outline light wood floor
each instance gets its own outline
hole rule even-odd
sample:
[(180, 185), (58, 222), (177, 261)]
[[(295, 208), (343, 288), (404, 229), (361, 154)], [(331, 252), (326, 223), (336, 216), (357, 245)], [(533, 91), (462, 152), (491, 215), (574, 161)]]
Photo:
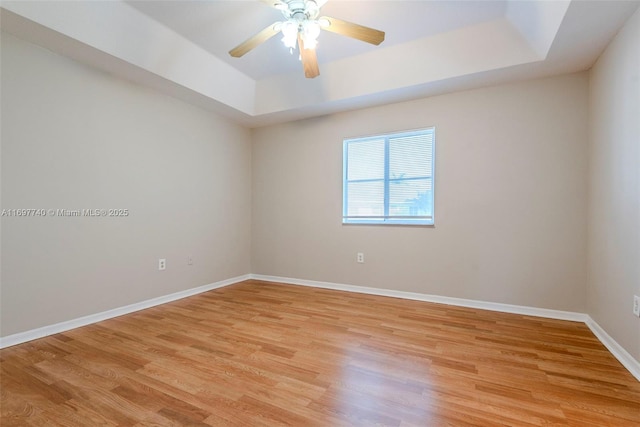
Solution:
[(625, 370), (583, 324), (359, 294), (253, 281), (248, 281), (183, 300), (1, 350), (1, 425), (130, 426), (154, 425), (323, 426), (359, 425), (412, 426), (640, 426), (640, 383)]

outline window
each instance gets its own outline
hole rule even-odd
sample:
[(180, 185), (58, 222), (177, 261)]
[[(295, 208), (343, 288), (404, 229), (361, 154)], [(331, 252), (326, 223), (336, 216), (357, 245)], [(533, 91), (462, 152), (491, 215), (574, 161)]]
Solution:
[(434, 225), (434, 162), (435, 128), (422, 130), (343, 140), (343, 224), (385, 224)]

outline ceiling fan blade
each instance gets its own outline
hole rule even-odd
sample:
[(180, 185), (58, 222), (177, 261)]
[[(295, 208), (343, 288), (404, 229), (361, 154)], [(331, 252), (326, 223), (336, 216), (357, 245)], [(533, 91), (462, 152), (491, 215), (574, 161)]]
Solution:
[(280, 32), (280, 23), (274, 23), (268, 27), (263, 30), (229, 51), (229, 54), (234, 57), (240, 57), (242, 56), (259, 45), (265, 42)]
[(322, 17), (318, 19), (322, 29), (338, 34), (357, 39), (371, 44), (378, 45), (385, 39), (385, 33), (381, 31), (349, 22), (329, 17)]
[(315, 49), (304, 49), (304, 42), (299, 34), (298, 36), (298, 46), (300, 51), (301, 59), (306, 79), (307, 78), (314, 78), (320, 75), (317, 59), (316, 53)]

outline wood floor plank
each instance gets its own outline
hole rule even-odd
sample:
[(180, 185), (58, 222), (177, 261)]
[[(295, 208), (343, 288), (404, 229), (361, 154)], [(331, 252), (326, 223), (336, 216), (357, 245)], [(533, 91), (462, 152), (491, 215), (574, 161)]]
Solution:
[(251, 280), (181, 300), (0, 350), (0, 422), (2, 426), (92, 425), (147, 426), (501, 426), (640, 426), (640, 383), (613, 357), (584, 324), (408, 300)]

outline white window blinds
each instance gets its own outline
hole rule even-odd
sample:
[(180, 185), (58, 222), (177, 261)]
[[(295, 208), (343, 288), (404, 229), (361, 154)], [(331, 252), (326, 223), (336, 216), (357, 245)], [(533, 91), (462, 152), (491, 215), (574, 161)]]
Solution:
[(398, 224), (434, 225), (434, 128), (369, 137), (344, 140), (343, 167), (343, 223)]

